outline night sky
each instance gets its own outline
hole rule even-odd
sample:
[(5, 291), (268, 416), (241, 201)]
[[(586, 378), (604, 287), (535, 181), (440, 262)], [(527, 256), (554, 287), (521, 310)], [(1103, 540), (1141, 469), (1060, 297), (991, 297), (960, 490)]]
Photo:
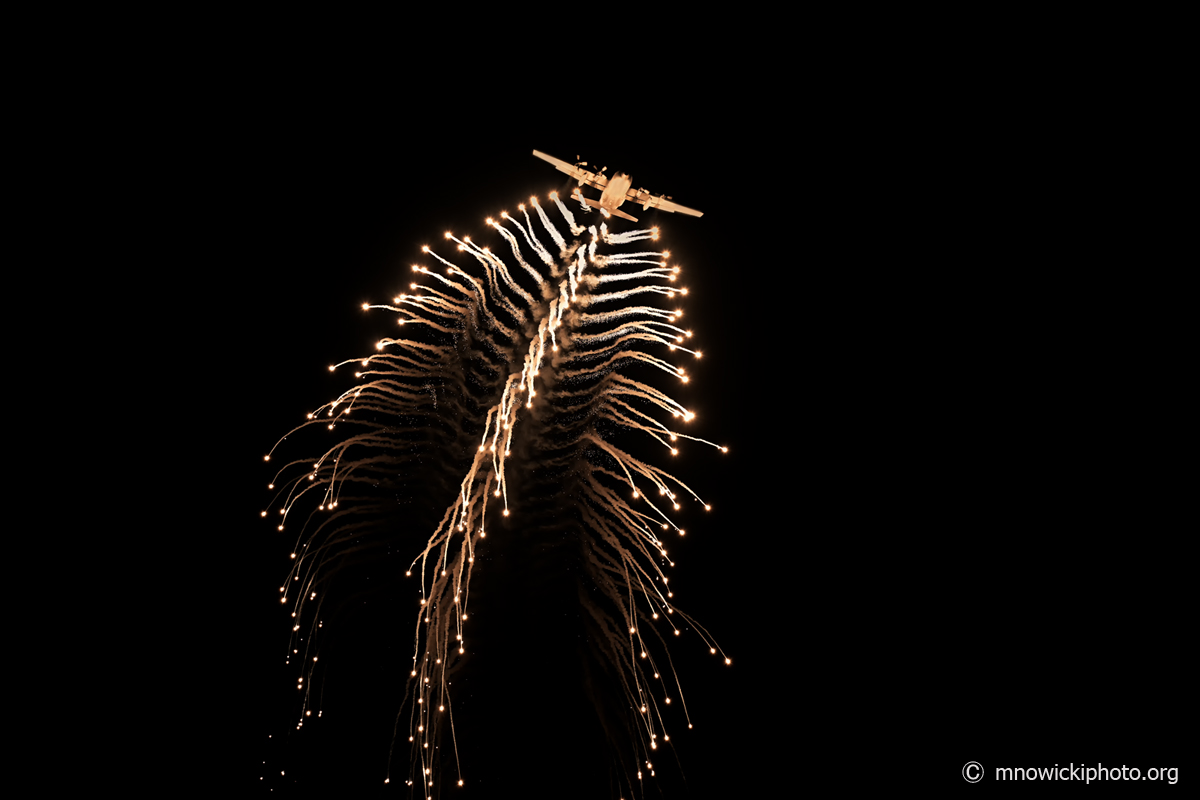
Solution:
[[(762, 738), (761, 721), (781, 700), (767, 698), (769, 663), (794, 676), (802, 664), (799, 653), (786, 655), (763, 628), (777, 580), (795, 581), (795, 546), (764, 545), (763, 536), (799, 537), (799, 523), (777, 518), (779, 502), (795, 494), (798, 451), (785, 408), (796, 404), (774, 377), (768, 391), (781, 400), (779, 429), (757, 436), (747, 399), (764, 390), (752, 374), (779, 355), (758, 315), (772, 312), (736, 295), (756, 291), (756, 272), (779, 279), (799, 266), (794, 252), (772, 268), (754, 255), (753, 213), (739, 194), (779, 182), (770, 173), (733, 179), (728, 164), (696, 143), (677, 147), (659, 137), (500, 132), (492, 137), (479, 121), (451, 120), (454, 143), (441, 139), (436, 125), (419, 115), (381, 130), (375, 117), (344, 108), (333, 126), (330, 109), (298, 108), (271, 119), (270, 134), (254, 136), (253, 176), (236, 191), (234, 224), (247, 232), (234, 284), (251, 293), (235, 301), (253, 318), (233, 369), (243, 375), (236, 464), (243, 522), (231, 522), (249, 558), (238, 565), (245, 601), (247, 687), (257, 706), (247, 710), (250, 761), (243, 766), (256, 783), (261, 773), (278, 792), (381, 792), (392, 728), (411, 652), (411, 618), (364, 612), (330, 638), (322, 718), (295, 732), (294, 676), (282, 664), (291, 622), (276, 600), (291, 544), (257, 513), (269, 499), (263, 453), (312, 408), (345, 389), (347, 377), (329, 375), (327, 364), (372, 351), (375, 339), (394, 332), (387, 313), (363, 314), (361, 302), (385, 302), (408, 281), (422, 244), (439, 245), (444, 229), (487, 242), (484, 219), (538, 194), (569, 189), (567, 177), (530, 155), (533, 149), (633, 174), (634, 183), (703, 211), (704, 218), (630, 210), (656, 226), (691, 292), (682, 307), (705, 358), (688, 365), (692, 380), (679, 394), (699, 416), (689, 431), (730, 446), (728, 456), (698, 446), (671, 468), (715, 506), (712, 514), (684, 510), (689, 535), (672, 546), (674, 600), (712, 633), (735, 662), (727, 668), (693, 632), (670, 643), (695, 729), (688, 731), (681, 715), (668, 723), (680, 764), (668, 748), (655, 753), (656, 780), (667, 796), (736, 790), (759, 769), (747, 764), (745, 737)], [(574, 657), (550, 615), (524, 678), (498, 653), (497, 677), (455, 698), (455, 723), (464, 772), (478, 796), (494, 796), (519, 779), (527, 796), (613, 797), (608, 766)], [(402, 723), (391, 790), (407, 778), (407, 723)], [(514, 697), (511, 681), (539, 699), (536, 709)], [(776, 446), (784, 447), (776, 469), (766, 468)]]
[[(727, 456), (698, 451), (673, 470), (714, 505), (710, 515), (687, 514), (688, 535), (673, 550), (675, 600), (712, 633), (735, 662), (726, 668), (692, 635), (671, 642), (695, 729), (670, 728), (680, 762), (659, 750), (656, 780), (665, 797), (769, 797), (781, 775), (800, 787), (820, 774), (890, 783), (895, 772), (958, 787), (962, 763), (1045, 765), (1086, 762), (1180, 765), (1179, 742), (1168, 733), (1183, 688), (1180, 644), (1186, 633), (1174, 529), (1137, 508), (1135, 486), (1114, 494), (1088, 478), (1109, 455), (1093, 437), (1092, 372), (1069, 346), (1067, 282), (1024, 243), (1008, 164), (976, 158), (983, 135), (963, 123), (963, 142), (935, 137), (943, 108), (903, 104), (848, 124), (839, 113), (793, 118), (751, 101), (666, 105), (645, 116), (553, 114), (515, 124), (493, 100), (429, 103), (399, 94), (391, 105), (320, 83), (303, 89), (243, 91), (214, 128), (194, 178), (213, 199), (191, 224), (203, 254), (194, 345), (206, 349), (208, 424), (198, 450), (220, 501), (195, 523), (214, 534), (220, 554), (205, 578), (225, 587), (206, 646), (224, 655), (212, 692), (227, 721), (195, 756), (237, 787), (271, 786), (282, 796), (403, 796), (407, 743), (402, 722), (390, 795), (381, 786), (398, 698), (390, 688), (411, 655), (411, 622), (365, 612), (344, 630), (328, 669), (322, 720), (296, 733), (293, 673), (282, 666), (290, 625), (277, 600), (291, 545), (260, 517), (273, 473), (261, 459), (276, 439), (349, 384), (326, 365), (369, 352), (386, 327), (386, 314), (364, 315), (360, 303), (387, 300), (409, 279), (408, 265), (446, 229), (485, 240), (484, 218), (566, 185), (566, 177), (530, 155), (532, 149), (633, 174), (634, 183), (704, 212), (702, 219), (650, 212), (689, 287), (684, 316), (705, 354), (685, 392), (701, 435), (731, 447)], [(456, 729), (471, 792), (446, 786), (444, 796), (498, 798), (517, 782), (525, 797), (612, 797), (579, 681), (554, 672), (558, 642), (550, 624), (531, 681), (552, 698), (534, 710), (494, 683), (479, 686), (456, 707)]]

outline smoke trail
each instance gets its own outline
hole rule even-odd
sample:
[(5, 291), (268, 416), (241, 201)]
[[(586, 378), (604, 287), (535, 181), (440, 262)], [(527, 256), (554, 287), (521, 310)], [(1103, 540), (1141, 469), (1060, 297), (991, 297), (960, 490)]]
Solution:
[(350, 601), (354, 569), (365, 563), (390, 562), (397, 548), (425, 539), (402, 573), (414, 588), (412, 656), (398, 741), (410, 742), (410, 784), (439, 785), (447, 769), (461, 786), (464, 765), (459, 762), (450, 683), (467, 659), (472, 633), (469, 606), (475, 562), (495, 532), (560, 550), (570, 564), (593, 658), (633, 711), (624, 722), (599, 714), (633, 784), (653, 773), (653, 752), (669, 739), (665, 709), (677, 700), (689, 719), (663, 633), (680, 636), (679, 617), (696, 629), (714, 655), (721, 650), (709, 634), (672, 604), (666, 531), (684, 535), (671, 516), (688, 497), (709, 508), (688, 485), (638, 456), (630, 434), (641, 433), (676, 456), (680, 439), (725, 449), (681, 430), (695, 415), (651, 382), (658, 373), (686, 383), (687, 371), (663, 357), (679, 352), (701, 355), (681, 345), (692, 333), (677, 326), (682, 311), (643, 303), (675, 300), (687, 292), (673, 287), (681, 269), (670, 266), (668, 251), (621, 251), (618, 247), (657, 239), (657, 229), (612, 233), (605, 224), (582, 227), (555, 194), (551, 197), (571, 236), (566, 239), (534, 197), (535, 218), (521, 205), (522, 221), (506, 213), (487, 223), (503, 238), (518, 269), (513, 270), (498, 252), (447, 232), (445, 251), (422, 248), (429, 261), (411, 268), (422, 278), (389, 304), (363, 306), (393, 313), (408, 338), (381, 338), (375, 354), (329, 368), (358, 364), (355, 386), (316, 411), (298, 428), (325, 427), (337, 441), (319, 457), (294, 461), (281, 469), (274, 480), (280, 532), (297, 528), (292, 568), (279, 593), (293, 621), (289, 658), (303, 664), (297, 687), (302, 696), (299, 728), (320, 711), (312, 673), (318, 661), (318, 629)]

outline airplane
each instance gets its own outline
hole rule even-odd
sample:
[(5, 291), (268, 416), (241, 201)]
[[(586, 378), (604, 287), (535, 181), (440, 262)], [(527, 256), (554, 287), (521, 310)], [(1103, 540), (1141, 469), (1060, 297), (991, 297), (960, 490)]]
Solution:
[(671, 202), (669, 197), (652, 195), (644, 189), (631, 190), (631, 176), (617, 172), (611, 179), (602, 174), (605, 168), (596, 173), (582, 169), (586, 162), (572, 165), (535, 149), (532, 155), (553, 165), (559, 170), (578, 180), (579, 187), (585, 184), (603, 190), (599, 201), (584, 198), (577, 187), (572, 196), (593, 207), (597, 208), (606, 216), (614, 215), (636, 222), (637, 218), (619, 210), (619, 206), (627, 200), (641, 205), (643, 209), (656, 208), (672, 212), (678, 212), (698, 217), (702, 216), (702, 212)]

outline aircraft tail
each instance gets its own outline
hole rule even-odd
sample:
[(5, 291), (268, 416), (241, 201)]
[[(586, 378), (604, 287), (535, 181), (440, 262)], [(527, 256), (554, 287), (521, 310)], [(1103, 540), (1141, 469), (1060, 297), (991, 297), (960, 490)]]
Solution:
[(637, 223), (638, 219), (618, 209), (604, 209), (602, 205), (598, 202), (589, 198), (580, 198), (588, 205), (601, 210), (603, 212), (623, 218)]

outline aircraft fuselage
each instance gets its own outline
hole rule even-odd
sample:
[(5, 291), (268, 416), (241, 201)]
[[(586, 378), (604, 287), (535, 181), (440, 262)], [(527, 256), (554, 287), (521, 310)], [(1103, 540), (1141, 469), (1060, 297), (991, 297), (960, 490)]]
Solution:
[(616, 173), (604, 189), (599, 202), (602, 208), (610, 211), (614, 211), (625, 201), (627, 192), (631, 185), (631, 177), (623, 173)]

